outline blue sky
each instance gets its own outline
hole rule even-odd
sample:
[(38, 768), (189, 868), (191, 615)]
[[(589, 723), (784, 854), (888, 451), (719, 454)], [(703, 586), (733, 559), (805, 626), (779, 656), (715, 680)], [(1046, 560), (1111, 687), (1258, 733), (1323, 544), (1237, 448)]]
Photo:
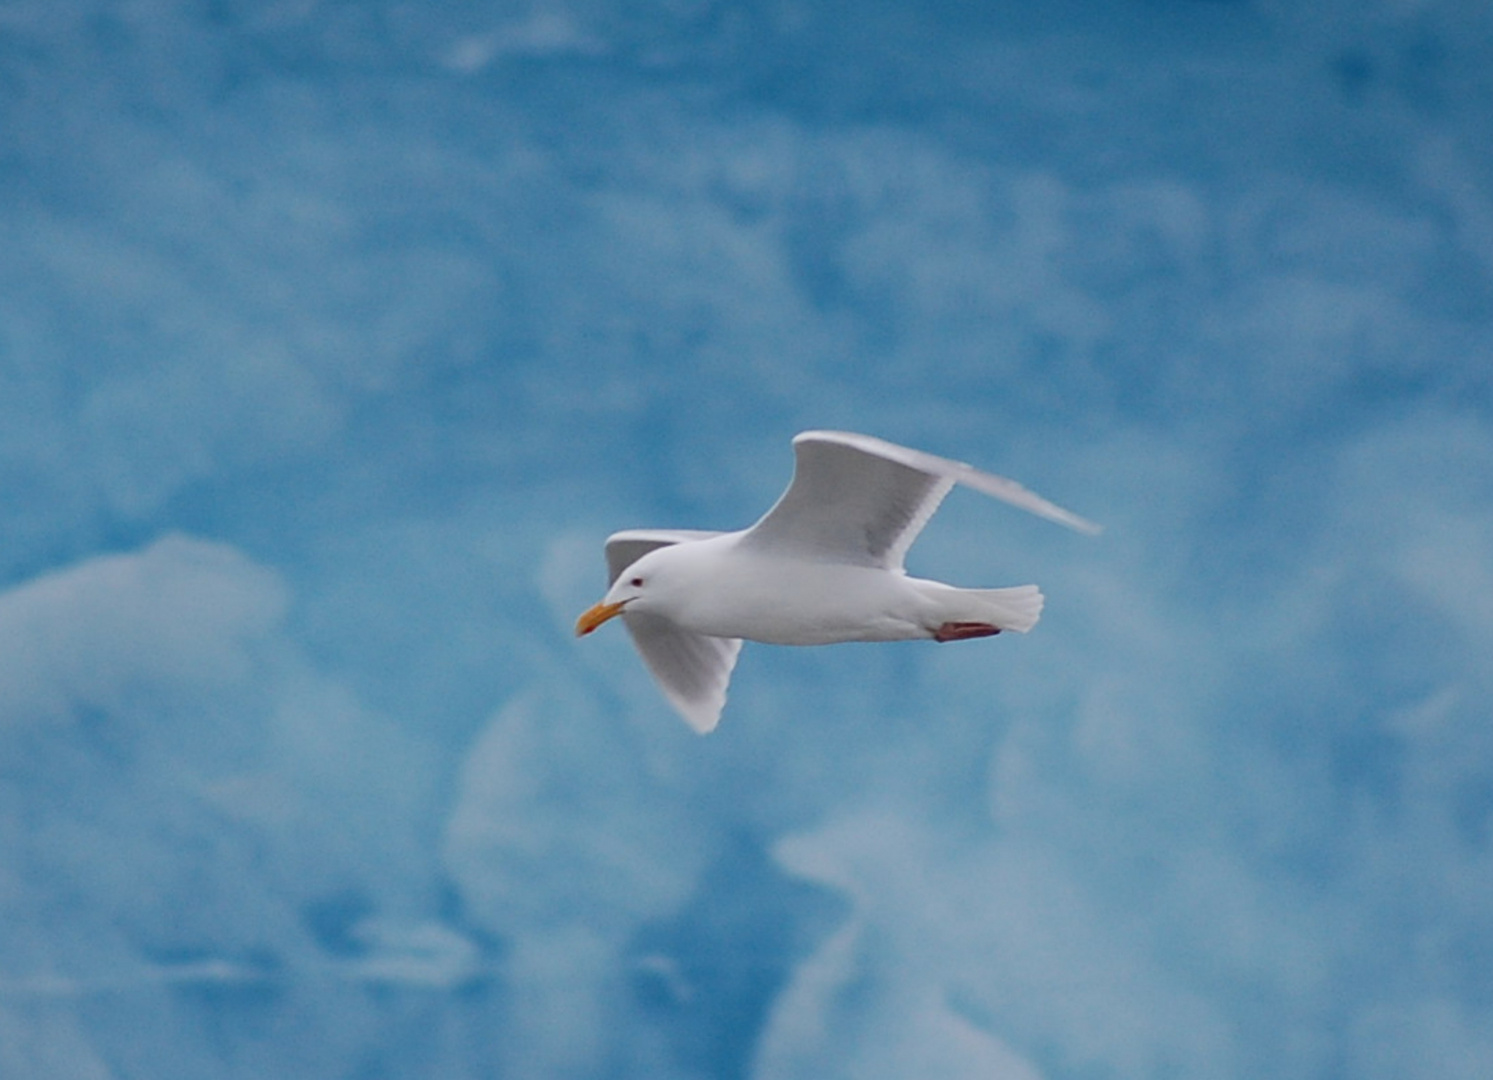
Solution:
[[(0, 9), (0, 1075), (52, 1078), (927, 1077), (1486, 1077), (1493, 1069), (1493, 397), (1493, 16), (1473, 1), (1067, 3), (1055, 5), (610, 3), (11, 2)], [(1041, 584), (1049, 607), (1032, 635), (943, 646), (746, 647), (719, 732), (702, 740), (673, 717), (620, 631), (574, 641), (573, 617), (602, 592), (604, 536), (633, 526), (742, 527), (787, 483), (793, 433), (816, 426), (862, 431), (1007, 473), (1109, 528), (1097, 541), (956, 492), (910, 555), (913, 572), (969, 585)]]

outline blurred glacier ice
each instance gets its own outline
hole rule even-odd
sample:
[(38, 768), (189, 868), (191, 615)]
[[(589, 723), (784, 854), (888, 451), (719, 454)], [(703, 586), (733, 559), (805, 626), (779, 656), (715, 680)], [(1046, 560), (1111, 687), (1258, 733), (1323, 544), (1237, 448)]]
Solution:
[[(1493, 19), (1480, 3), (765, 4), (158, 2), (12, 0), (0, 16), (0, 1077), (645, 1077), (1485, 1076), (1493, 958), (1493, 668), (1493, 367)], [(745, 525), (782, 490), (798, 428), (862, 429), (1016, 475), (1110, 526), (1098, 545), (954, 495), (913, 553), (913, 571), (980, 585), (1040, 581), (1050, 600), (1037, 634), (984, 647), (745, 650), (723, 728), (705, 741), (676, 724), (621, 633), (574, 643), (569, 624), (602, 585), (601, 540), (616, 527)]]

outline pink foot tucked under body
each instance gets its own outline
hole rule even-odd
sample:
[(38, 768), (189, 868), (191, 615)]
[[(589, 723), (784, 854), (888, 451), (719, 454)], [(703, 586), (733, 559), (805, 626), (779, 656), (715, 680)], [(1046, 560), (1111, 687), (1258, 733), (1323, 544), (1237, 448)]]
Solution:
[(946, 642), (991, 636), (1001, 633), (1000, 628), (987, 623), (973, 622), (946, 622), (937, 628), (933, 634), (934, 641)]

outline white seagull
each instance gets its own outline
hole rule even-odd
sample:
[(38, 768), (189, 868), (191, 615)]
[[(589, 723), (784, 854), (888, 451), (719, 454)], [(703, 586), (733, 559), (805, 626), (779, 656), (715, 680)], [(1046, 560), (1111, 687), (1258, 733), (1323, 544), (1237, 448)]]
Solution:
[(907, 575), (902, 564), (908, 548), (956, 482), (1091, 535), (1100, 527), (1028, 491), (1017, 482), (960, 463), (861, 434), (811, 430), (793, 438), (797, 464), (791, 484), (768, 513), (748, 529), (734, 532), (640, 529), (617, 532), (605, 541), (610, 587), (604, 599), (579, 616), (575, 633), (585, 636), (619, 614), (665, 696), (693, 729), (703, 734), (716, 728), (742, 640), (791, 645), (923, 639), (946, 642), (994, 635), (1005, 629), (1026, 632), (1038, 621), (1044, 598), (1035, 585), (990, 589), (964, 589)]

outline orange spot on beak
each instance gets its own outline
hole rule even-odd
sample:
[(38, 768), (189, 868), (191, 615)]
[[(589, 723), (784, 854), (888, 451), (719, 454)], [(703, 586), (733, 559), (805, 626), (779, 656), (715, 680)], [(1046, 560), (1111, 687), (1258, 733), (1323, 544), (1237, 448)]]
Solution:
[(581, 614), (577, 621), (575, 630), (576, 636), (584, 636), (591, 633), (603, 624), (621, 613), (626, 605), (626, 601), (612, 603), (599, 602)]

